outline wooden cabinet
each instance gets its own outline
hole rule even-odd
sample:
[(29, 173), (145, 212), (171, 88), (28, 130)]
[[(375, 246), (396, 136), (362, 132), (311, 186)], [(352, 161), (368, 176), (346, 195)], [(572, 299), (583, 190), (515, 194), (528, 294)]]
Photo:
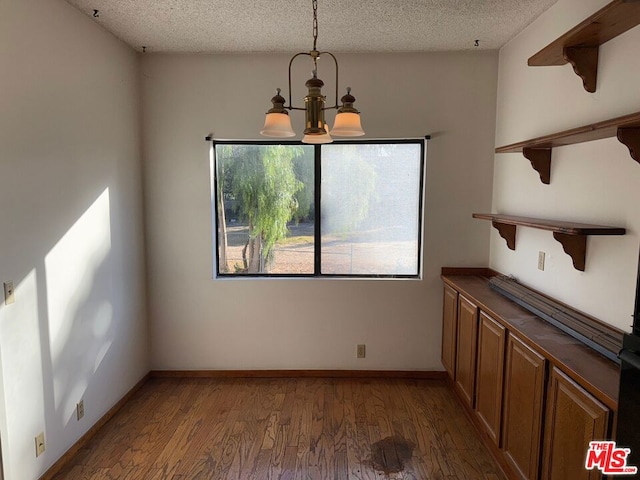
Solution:
[(506, 331), (504, 327), (485, 313), (480, 311), (478, 338), (477, 370), (476, 381), (476, 414), (485, 428), (487, 433), (496, 446), (500, 446), (500, 433), (502, 410), (503, 377)]
[(574, 480), (593, 480), (601, 478), (600, 473), (597, 469), (589, 471), (584, 468), (584, 464), (589, 442), (593, 440), (603, 440), (607, 439), (609, 420), (609, 409), (601, 403), (558, 369), (554, 367), (551, 373), (548, 391), (546, 414), (542, 480), (562, 480), (570, 478)]
[(469, 407), (474, 408), (476, 365), (477, 334), (478, 326), (478, 306), (461, 295), (458, 295), (458, 329), (456, 351), (456, 359), (455, 384), (463, 399)]
[(515, 336), (508, 334), (505, 376), (503, 431), (503, 448), (505, 459), (515, 472), (523, 479), (537, 479), (540, 453), (546, 361), (544, 357), (525, 344)]
[(616, 404), (618, 366), (603, 356), (591, 351), (562, 331), (489, 289), (486, 277), (470, 278), (466, 276), (445, 277), (443, 317), (442, 362), (452, 380), (457, 395), (472, 418), (488, 448), (504, 469), (509, 479), (536, 480), (593, 480), (602, 478), (598, 470), (586, 471), (584, 464), (590, 440), (611, 440), (610, 423)]
[(441, 359), (443, 364), (451, 379), (455, 380), (456, 347), (457, 339), (457, 318), (458, 292), (446, 284), (444, 288), (443, 309), (442, 353)]

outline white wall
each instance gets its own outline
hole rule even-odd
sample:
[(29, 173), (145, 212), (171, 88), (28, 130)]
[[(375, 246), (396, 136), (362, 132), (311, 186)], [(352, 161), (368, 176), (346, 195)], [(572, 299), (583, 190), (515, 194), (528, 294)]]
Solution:
[[(17, 303), (7, 306), (0, 302), (0, 432), (6, 480), (36, 480), (148, 371), (143, 249), (139, 114), (138, 62), (134, 52), (63, 1), (11, 0), (0, 3), (0, 234), (0, 282), (14, 280)], [(43, 456), (35, 458), (34, 436), (44, 430), (47, 449)], [(86, 415), (79, 423), (75, 417), (75, 404), (83, 397)]]
[[(282, 280), (213, 280), (209, 164), (210, 145), (203, 138), (210, 133), (221, 139), (256, 139), (276, 86), (286, 90), (288, 55), (146, 55), (142, 59), (146, 226), (152, 362), (153, 369), (409, 369), (442, 370), (440, 351), (442, 285), (438, 275), (442, 266), (487, 266), (490, 239), (483, 224), (471, 218), (472, 212), (490, 210), (491, 201), (497, 66), (497, 52), (466, 53), (387, 55), (383, 54), (339, 55), (342, 88), (351, 85), (369, 138), (420, 137), (430, 133), (427, 163), (424, 279), (420, 281)], [(311, 71), (295, 74), (294, 98), (303, 100), (303, 85)], [(358, 342), (367, 344), (367, 359), (356, 360), (355, 349)], [(330, 76), (319, 72), (331, 93)], [(294, 112), (294, 124), (299, 127), (303, 117)]]
[[(638, 259), (638, 236), (640, 229), (640, 165), (631, 158), (626, 147), (613, 138), (554, 149), (552, 156), (551, 185), (543, 185), (527, 160), (520, 154), (496, 154), (493, 199), (493, 212), (625, 227), (628, 235), (621, 237), (592, 237), (587, 241), (586, 272), (579, 272), (572, 267), (571, 260), (548, 232), (518, 227), (515, 251), (508, 250), (504, 242), (492, 228), (491, 237), (491, 267), (504, 273), (515, 275), (520, 281), (555, 297), (624, 330), (629, 330), (634, 304), (634, 296)], [(601, 46), (600, 51), (597, 92), (591, 94), (584, 91), (581, 81), (569, 65), (558, 67), (527, 67), (527, 59), (556, 38), (608, 3), (608, 0), (561, 0), (500, 51), (497, 115), (496, 146), (504, 145), (640, 111), (640, 90), (637, 85), (640, 74), (640, 26)], [(544, 272), (537, 270), (538, 251), (546, 252), (547, 264)]]

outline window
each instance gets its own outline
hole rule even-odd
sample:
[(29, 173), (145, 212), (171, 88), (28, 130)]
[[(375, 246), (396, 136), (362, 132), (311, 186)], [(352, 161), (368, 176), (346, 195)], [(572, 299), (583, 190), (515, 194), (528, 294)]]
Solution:
[(420, 273), (424, 140), (344, 142), (320, 145), (309, 145), (298, 143), (214, 142), (214, 182), (213, 208), (216, 232), (216, 267), (218, 276), (316, 276), (417, 278)]

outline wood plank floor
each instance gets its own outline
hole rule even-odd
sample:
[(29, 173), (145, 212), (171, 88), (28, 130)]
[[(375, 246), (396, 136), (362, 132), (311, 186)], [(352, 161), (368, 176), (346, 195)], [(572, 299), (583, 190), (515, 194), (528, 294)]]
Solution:
[(106, 479), (131, 480), (272, 479), (293, 480), (456, 479), (504, 479), (449, 387), (441, 380), (352, 379), (155, 379), (146, 383), (134, 396), (58, 474), (54, 480)]

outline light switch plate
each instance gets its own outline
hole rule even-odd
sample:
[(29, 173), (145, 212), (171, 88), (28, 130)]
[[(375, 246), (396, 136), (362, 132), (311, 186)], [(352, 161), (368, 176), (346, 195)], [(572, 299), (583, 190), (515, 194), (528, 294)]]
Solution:
[(538, 269), (542, 271), (544, 271), (545, 265), (545, 252), (541, 251), (539, 251), (538, 260)]

